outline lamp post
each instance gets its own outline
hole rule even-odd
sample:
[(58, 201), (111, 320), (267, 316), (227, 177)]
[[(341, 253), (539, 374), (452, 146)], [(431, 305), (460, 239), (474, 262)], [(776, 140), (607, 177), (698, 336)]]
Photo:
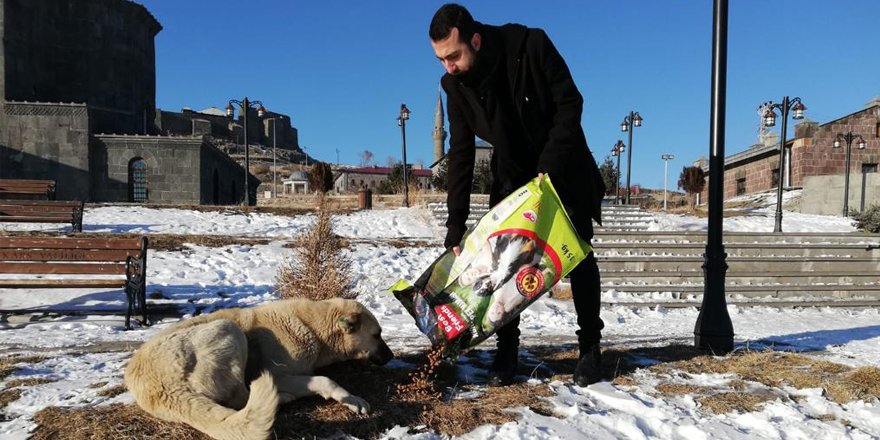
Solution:
[(626, 116), (620, 126), (622, 132), (628, 132), (627, 165), (626, 192), (625, 204), (630, 205), (630, 200), (631, 188), (630, 181), (631, 161), (632, 147), (633, 127), (641, 127), (642, 119), (638, 112), (630, 111), (628, 116)]
[(278, 117), (274, 117), (269, 119), (272, 123), (273, 145), (273, 174), (272, 197), (274, 200), (277, 196), (276, 192), (277, 184), (277, 158), (276, 149), (277, 151), (276, 123), (277, 119), (283, 119), (283, 115)]
[(799, 120), (804, 118), (803, 114), (806, 108), (799, 97), (790, 100), (788, 96), (784, 96), (782, 103), (774, 103), (771, 101), (761, 105), (767, 109), (763, 116), (764, 124), (767, 128), (775, 125), (776, 117), (775, 109), (780, 109), (782, 113), (782, 120), (781, 135), (779, 151), (779, 175), (777, 189), (777, 204), (776, 209), (774, 233), (782, 233), (782, 196), (785, 173), (786, 155), (786, 150), (785, 146), (788, 114), (790, 110), (794, 111), (792, 119)]
[(406, 153), (406, 145), (405, 126), (406, 120), (408, 120), (411, 114), (405, 104), (401, 104), (400, 112), (397, 120), (398, 124), (401, 128), (402, 144), (403, 174), (404, 205), (404, 207), (409, 207), (408, 190), (408, 175)]
[(254, 107), (257, 111), (257, 116), (261, 118), (265, 115), (266, 110), (261, 101), (249, 101), (246, 96), (242, 101), (231, 99), (226, 107), (226, 113), (229, 118), (234, 118), (235, 108), (233, 104), (239, 105), (241, 109), (243, 121), (243, 133), (245, 149), (244, 197), (242, 202), (250, 207), (251, 203), (249, 188), (249, 157), (248, 134), (247, 123), (248, 125), (248, 110)]
[(846, 133), (839, 133), (833, 143), (833, 148), (841, 148), (841, 142), (846, 142), (845, 167), (845, 179), (843, 205), (843, 216), (848, 217), (848, 195), (851, 160), (851, 148), (853, 140), (858, 139), (857, 148), (861, 150), (866, 148), (866, 142), (862, 136), (858, 134), (854, 134), (850, 131)]
[(728, 267), (723, 242), (723, 201), (726, 97), (727, 62), (727, 28), (728, 6), (727, 0), (714, 0), (713, 14), (712, 67), (710, 116), (710, 168), (707, 243), (703, 266), (704, 276), (704, 290), (702, 302), (695, 326), (695, 347), (710, 350), (716, 354), (726, 354), (733, 350), (733, 327), (727, 308), (725, 290), (725, 278)]
[(668, 161), (674, 159), (674, 156), (671, 154), (664, 154), (660, 156), (664, 163), (664, 199), (663, 208), (665, 212), (667, 209), (667, 188), (668, 166)]
[(612, 155), (617, 157), (617, 161), (615, 177), (615, 192), (616, 196), (615, 203), (619, 205), (621, 203), (620, 194), (620, 161), (622, 154), (626, 149), (626, 147), (621, 140), (618, 140), (616, 144), (611, 148)]

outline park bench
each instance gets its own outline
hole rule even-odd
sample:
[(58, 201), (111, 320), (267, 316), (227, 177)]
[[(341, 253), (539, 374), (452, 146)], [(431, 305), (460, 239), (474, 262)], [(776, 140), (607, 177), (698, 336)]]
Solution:
[[(0, 296), (3, 289), (92, 288), (122, 288), (126, 296), (127, 306), (125, 317), (125, 328), (131, 329), (130, 320), (134, 311), (142, 316), (144, 325), (148, 324), (146, 306), (146, 286), (145, 279), (147, 248), (148, 242), (146, 237), (134, 238), (82, 238), (60, 237), (0, 237)], [(0, 310), (0, 315), (11, 314), (38, 313), (81, 314), (83, 310), (73, 311), (32, 309)]]
[(0, 223), (63, 223), (70, 224), (73, 232), (81, 232), (84, 205), (82, 201), (28, 200), (0, 200)]
[(47, 200), (55, 200), (55, 192), (56, 182), (53, 180), (35, 180), (13, 179), (0, 179), (0, 198), (25, 198), (46, 197)]

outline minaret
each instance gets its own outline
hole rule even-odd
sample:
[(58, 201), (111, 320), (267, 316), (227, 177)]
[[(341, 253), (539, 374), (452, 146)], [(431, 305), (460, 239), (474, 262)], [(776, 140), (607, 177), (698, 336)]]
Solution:
[(442, 96), (438, 89), (438, 99), (434, 114), (435, 122), (432, 135), (434, 146), (434, 163), (440, 161), (444, 154), (444, 143), (447, 136), (447, 133), (444, 127), (444, 113), (442, 103)]

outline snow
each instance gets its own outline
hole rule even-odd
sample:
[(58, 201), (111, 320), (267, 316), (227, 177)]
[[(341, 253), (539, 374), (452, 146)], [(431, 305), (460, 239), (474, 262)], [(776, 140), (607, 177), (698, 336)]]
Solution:
[[(542, 416), (526, 408), (511, 409), (523, 416), (518, 422), (483, 426), (461, 437), (467, 439), (516, 438), (554, 439), (583, 438), (611, 439), (802, 438), (840, 438), (863, 439), (880, 437), (880, 403), (856, 401), (840, 405), (825, 398), (819, 390), (789, 390), (800, 398), (771, 400), (755, 412), (712, 415), (700, 409), (692, 396), (669, 397), (652, 394), (652, 376), (638, 369), (639, 385), (628, 387), (602, 382), (584, 388), (556, 380), (547, 384), (555, 393), (547, 399), (557, 417)], [(106, 206), (85, 209), (86, 232), (212, 234), (270, 238), (269, 244), (227, 246), (218, 248), (190, 245), (182, 252), (149, 251), (147, 295), (161, 293), (166, 302), (207, 311), (223, 307), (248, 306), (275, 299), (273, 288), (277, 268), (291, 250), (283, 246), (314, 221), (314, 215), (286, 216), (262, 213), (206, 212), (126, 206)], [(176, 321), (172, 318), (150, 327), (124, 332), (119, 316), (52, 317), (26, 323), (13, 319), (0, 326), (0, 357), (12, 353), (48, 355), (45, 360), (0, 380), (0, 389), (12, 379), (55, 378), (51, 383), (23, 387), (21, 397), (0, 410), (0, 439), (26, 439), (34, 427), (33, 414), (48, 406), (86, 406), (133, 402), (130, 393), (105, 398), (89, 385), (99, 380), (118, 386), (132, 347)], [(387, 288), (401, 277), (413, 281), (439, 254), (443, 231), (423, 207), (351, 213), (334, 217), (333, 230), (352, 241), (351, 256), (359, 298), (379, 319), (389, 345), (397, 352), (427, 349), (428, 342)], [(739, 307), (729, 306), (738, 349), (776, 347), (855, 367), (880, 365), (880, 309)], [(620, 305), (603, 307), (605, 347), (645, 347), (692, 343), (697, 309), (628, 306)], [(576, 319), (572, 303), (544, 298), (525, 311), (521, 325), (526, 351), (529, 344), (547, 340), (575, 343)], [(21, 290), (1, 291), (0, 308), (7, 308), (88, 301), (90, 306), (122, 307), (119, 290), (47, 292)], [(725, 230), (769, 232), (773, 230), (775, 193), (755, 200), (763, 206), (749, 209), (746, 216), (724, 218)], [(784, 212), (785, 231), (855, 231), (851, 221), (838, 217)], [(650, 228), (655, 231), (706, 230), (706, 218), (654, 213)], [(385, 432), (385, 439), (438, 439), (431, 433), (412, 433), (412, 427), (398, 427)], [(717, 375), (699, 375), (689, 379), (689, 385), (717, 386), (725, 381)], [(0, 230), (65, 229), (56, 225), (0, 224)], [(115, 348), (74, 356), (64, 355), (71, 350), (97, 344)], [(428, 242), (431, 246), (394, 246), (388, 241), (401, 239)], [(827, 413), (848, 424), (818, 418)], [(465, 369), (460, 374), (472, 377), (476, 372)]]

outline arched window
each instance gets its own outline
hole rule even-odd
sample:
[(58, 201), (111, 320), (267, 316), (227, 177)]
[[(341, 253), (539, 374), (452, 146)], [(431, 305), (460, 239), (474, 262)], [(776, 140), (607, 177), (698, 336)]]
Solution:
[(148, 201), (147, 163), (141, 158), (134, 158), (129, 162), (128, 173), (128, 178), (129, 202), (140, 203), (144, 203)]

